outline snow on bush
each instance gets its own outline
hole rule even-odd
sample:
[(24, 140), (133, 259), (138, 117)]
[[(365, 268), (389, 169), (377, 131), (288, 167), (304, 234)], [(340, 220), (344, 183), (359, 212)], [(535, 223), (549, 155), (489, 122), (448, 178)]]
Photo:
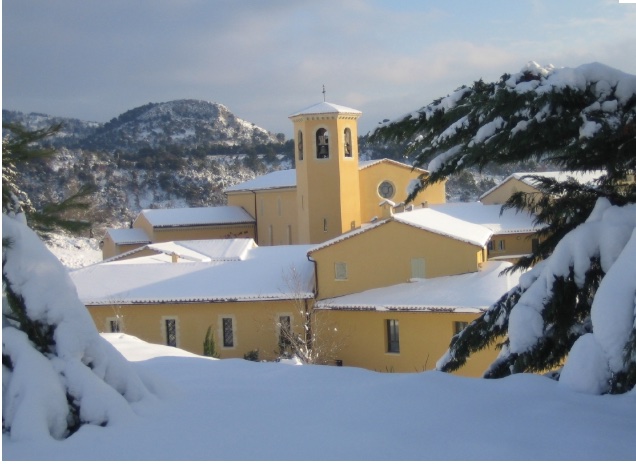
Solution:
[(131, 417), (133, 403), (151, 399), (156, 386), (144, 383), (130, 363), (104, 339), (100, 337), (88, 312), (81, 302), (65, 268), (47, 249), (34, 232), (18, 219), (3, 215), (3, 344), (3, 432), (8, 432), (12, 440), (52, 438), (61, 439), (71, 434), (83, 424), (105, 425), (119, 423)]

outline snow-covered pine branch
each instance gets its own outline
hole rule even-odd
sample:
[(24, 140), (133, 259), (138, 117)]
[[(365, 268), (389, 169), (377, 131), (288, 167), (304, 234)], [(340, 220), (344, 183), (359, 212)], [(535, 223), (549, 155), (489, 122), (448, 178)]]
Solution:
[(50, 253), (34, 232), (18, 219), (3, 215), (3, 339), (3, 430), (9, 433), (12, 440), (53, 438), (62, 439), (74, 432), (83, 424), (105, 425), (126, 422), (134, 413), (133, 405), (143, 401), (152, 401), (154, 386), (143, 380), (133, 366), (109, 343), (99, 335), (87, 310), (81, 302), (64, 266)]
[(508, 163), (533, 159), (546, 159), (569, 170), (588, 170), (605, 169), (613, 180), (624, 173), (625, 169), (636, 169), (636, 162), (632, 154), (636, 146), (636, 77), (599, 63), (592, 63), (573, 68), (543, 67), (531, 61), (519, 73), (503, 75), (498, 82), (488, 83), (477, 81), (471, 87), (463, 86), (451, 94), (404, 116), (383, 124), (372, 133), (372, 139), (410, 140), (409, 152), (416, 155), (416, 166), (427, 167), (431, 174), (423, 183), (423, 187), (468, 167), (482, 167), (489, 163)]

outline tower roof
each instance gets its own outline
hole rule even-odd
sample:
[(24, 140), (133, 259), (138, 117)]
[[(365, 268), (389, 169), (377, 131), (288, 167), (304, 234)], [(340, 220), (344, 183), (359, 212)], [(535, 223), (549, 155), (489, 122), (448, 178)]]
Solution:
[(289, 116), (290, 118), (303, 115), (322, 114), (340, 113), (347, 114), (352, 114), (361, 115), (363, 112), (347, 107), (327, 102), (320, 102), (302, 110), (295, 113)]

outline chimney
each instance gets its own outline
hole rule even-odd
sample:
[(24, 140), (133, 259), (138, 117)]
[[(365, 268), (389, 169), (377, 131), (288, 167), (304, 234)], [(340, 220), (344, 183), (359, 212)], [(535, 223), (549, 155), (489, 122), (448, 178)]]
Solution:
[(394, 212), (393, 210), (396, 205), (395, 203), (390, 200), (383, 200), (379, 205), (382, 209), (382, 219), (388, 219), (392, 217)]
[(176, 252), (171, 253), (172, 263), (177, 263), (178, 261), (179, 256), (178, 255)]

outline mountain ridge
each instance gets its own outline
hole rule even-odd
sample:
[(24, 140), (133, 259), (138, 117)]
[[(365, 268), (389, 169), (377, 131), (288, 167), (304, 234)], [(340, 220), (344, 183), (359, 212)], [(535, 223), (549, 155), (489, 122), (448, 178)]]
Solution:
[(17, 122), (31, 130), (45, 127), (51, 124), (62, 123), (63, 127), (61, 132), (47, 140), (50, 144), (57, 147), (76, 148), (114, 152), (118, 150), (127, 153), (138, 151), (145, 148), (155, 149), (168, 146), (178, 147), (182, 149), (203, 149), (213, 146), (222, 146), (233, 147), (240, 145), (276, 144), (284, 141), (282, 134), (275, 135), (268, 131), (235, 115), (223, 104), (193, 99), (180, 99), (159, 103), (149, 103), (128, 110), (105, 123), (86, 121), (75, 118), (58, 117), (35, 112), (25, 113), (19, 111), (3, 109), (3, 122)]

